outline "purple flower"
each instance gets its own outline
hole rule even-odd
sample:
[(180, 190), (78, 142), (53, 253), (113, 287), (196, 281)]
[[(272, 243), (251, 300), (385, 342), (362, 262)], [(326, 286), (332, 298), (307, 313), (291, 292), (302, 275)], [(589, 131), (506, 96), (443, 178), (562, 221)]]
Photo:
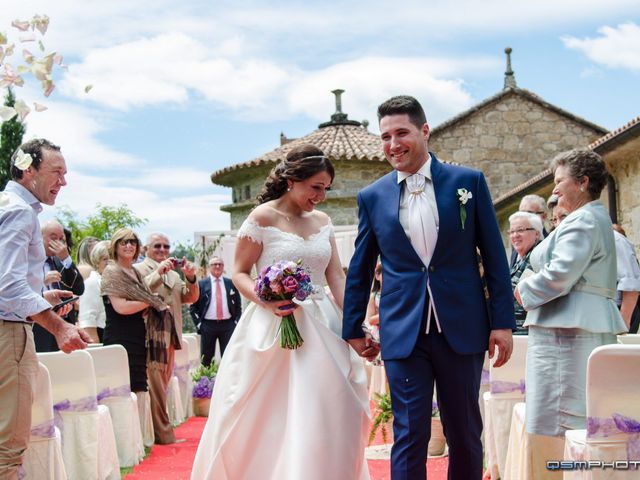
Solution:
[(192, 396), (194, 398), (211, 398), (213, 389), (215, 382), (215, 377), (211, 379), (205, 376), (206, 377), (201, 377), (193, 387)]
[(287, 276), (289, 277), (285, 277), (282, 283), (282, 287), (284, 288), (284, 292), (287, 293), (294, 293), (297, 291), (299, 284), (295, 277), (293, 276)]

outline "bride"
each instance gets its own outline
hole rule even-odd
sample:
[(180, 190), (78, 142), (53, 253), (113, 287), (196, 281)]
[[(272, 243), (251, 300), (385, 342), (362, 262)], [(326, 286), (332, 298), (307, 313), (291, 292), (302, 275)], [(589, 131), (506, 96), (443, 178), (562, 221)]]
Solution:
[[(312, 480), (316, 479), (367, 480), (369, 476), (364, 451), (369, 419), (366, 377), (361, 358), (341, 338), (341, 330), (344, 278), (329, 217), (314, 207), (324, 200), (334, 177), (334, 168), (322, 151), (311, 145), (302, 145), (291, 150), (284, 161), (272, 170), (258, 199), (258, 205), (239, 229), (233, 281), (243, 296), (252, 302), (239, 321), (221, 362), (213, 393), (209, 416), (195, 459), (191, 479), (232, 480)], [(256, 296), (250, 272), (255, 264), (257, 271), (280, 260), (299, 260), (309, 271), (317, 292), (305, 301), (292, 306), (290, 301), (264, 302)], [(277, 334), (281, 317), (293, 312), (304, 343), (297, 351), (280, 348)], [(325, 280), (335, 299), (335, 303), (322, 292)]]

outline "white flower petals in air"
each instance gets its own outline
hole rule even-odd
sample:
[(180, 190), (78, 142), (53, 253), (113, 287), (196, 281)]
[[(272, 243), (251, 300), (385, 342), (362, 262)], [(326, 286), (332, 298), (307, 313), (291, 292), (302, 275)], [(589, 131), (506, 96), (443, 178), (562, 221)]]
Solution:
[(25, 153), (19, 148), (17, 155), (14, 165), (17, 168), (23, 171), (30, 167), (33, 161), (31, 155)]
[(28, 64), (32, 64), (34, 60), (34, 58), (33, 54), (26, 49), (23, 49), (23, 57), (26, 63)]
[(93, 87), (93, 85), (89, 84), (84, 87), (84, 91), (85, 93), (89, 93)]
[(34, 16), (31, 22), (32, 27), (38, 30), (42, 34), (40, 35), (45, 35), (49, 25), (49, 17), (46, 15), (34, 15)]
[(14, 107), (20, 117), (21, 121), (25, 119), (26, 117), (31, 111), (30, 107), (22, 100), (21, 99), (16, 101)]
[(5, 54), (6, 56), (10, 56), (13, 55), (15, 46), (15, 44), (9, 44), (5, 49)]
[(44, 52), (45, 51), (45, 47), (41, 40), (38, 40), (38, 46), (40, 50), (40, 51)]
[(54, 53), (53, 56), (53, 63), (57, 64), (58, 65), (62, 65), (63, 60), (63, 56), (60, 54)]
[(7, 36), (2, 32), (0, 32), (0, 45), (3, 45), (7, 43)]
[(30, 26), (30, 22), (28, 21), (21, 21), (17, 19), (10, 24), (14, 27), (21, 31), (26, 31), (28, 30)]
[(44, 111), (48, 109), (49, 108), (44, 105), (40, 104), (36, 102), (34, 102), (34, 109), (36, 112), (40, 112)]
[(0, 106), (0, 119), (4, 122), (10, 120), (18, 114), (16, 110), (12, 107), (6, 106), (2, 105), (4, 106)]
[(36, 41), (36, 38), (34, 34), (27, 34), (29, 35), (24, 35), (19, 37), (19, 41), (22, 43), (32, 42)]
[(51, 80), (47, 80), (49, 81), (43, 82), (43, 84), (44, 96), (47, 97), (51, 94), (55, 87), (55, 86)]

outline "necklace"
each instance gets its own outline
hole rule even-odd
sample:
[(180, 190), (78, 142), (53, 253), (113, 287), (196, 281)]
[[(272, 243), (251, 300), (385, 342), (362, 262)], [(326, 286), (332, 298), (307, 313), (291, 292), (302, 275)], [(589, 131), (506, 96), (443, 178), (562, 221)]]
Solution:
[(275, 212), (284, 217), (287, 221), (287, 222), (291, 222), (291, 215), (289, 214), (287, 214), (279, 210), (272, 206), (269, 208), (272, 208)]

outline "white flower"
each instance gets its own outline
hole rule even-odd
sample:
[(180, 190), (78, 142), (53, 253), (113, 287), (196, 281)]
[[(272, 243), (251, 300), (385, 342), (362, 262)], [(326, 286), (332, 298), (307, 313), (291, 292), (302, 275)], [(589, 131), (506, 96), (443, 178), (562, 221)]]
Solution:
[(20, 149), (17, 153), (17, 157), (14, 164), (16, 168), (23, 171), (30, 167), (33, 161), (33, 159), (30, 154), (26, 154)]
[(461, 188), (457, 190), (457, 192), (458, 198), (461, 204), (461, 205), (465, 205), (468, 201), (470, 199), (473, 197), (472, 192), (470, 192), (463, 188)]

